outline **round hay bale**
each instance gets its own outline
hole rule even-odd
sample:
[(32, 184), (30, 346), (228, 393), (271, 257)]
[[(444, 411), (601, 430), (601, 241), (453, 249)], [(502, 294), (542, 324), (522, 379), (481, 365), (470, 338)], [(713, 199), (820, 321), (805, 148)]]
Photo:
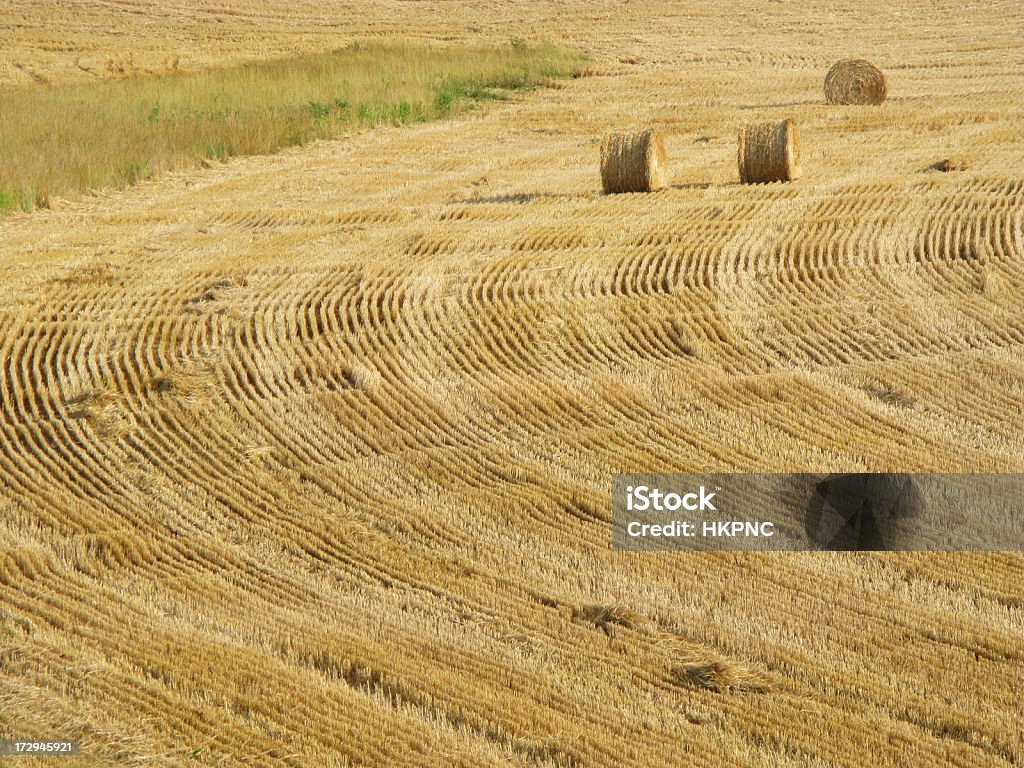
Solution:
[(882, 71), (870, 62), (862, 59), (841, 60), (833, 65), (825, 77), (824, 91), (827, 102), (831, 104), (850, 105), (879, 105), (886, 99), (887, 93), (886, 77)]
[(782, 121), (761, 123), (742, 126), (739, 131), (738, 150), (739, 177), (743, 183), (761, 183), (779, 181), (792, 181), (800, 178), (799, 138), (796, 124), (791, 118)]
[(601, 172), (603, 189), (606, 194), (628, 192), (649, 192), (663, 188), (667, 185), (665, 165), (666, 159), (662, 133), (654, 128), (636, 133), (607, 134), (601, 145)]

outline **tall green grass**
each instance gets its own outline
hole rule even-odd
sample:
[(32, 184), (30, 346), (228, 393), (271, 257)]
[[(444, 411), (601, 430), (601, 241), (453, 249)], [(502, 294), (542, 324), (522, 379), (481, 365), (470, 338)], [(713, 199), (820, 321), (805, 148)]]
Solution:
[(573, 74), (583, 62), (580, 54), (558, 46), (515, 43), (500, 46), (450, 48), (407, 43), (356, 43), (334, 52), (199, 72), (4, 92), (0, 93), (0, 213), (46, 206), (51, 197), (72, 195), (91, 189), (125, 187), (161, 171), (228, 159), (233, 155), (266, 153), (319, 138), (337, 137), (354, 127), (421, 122), (451, 115), (480, 101), (506, 98), (509, 93)]

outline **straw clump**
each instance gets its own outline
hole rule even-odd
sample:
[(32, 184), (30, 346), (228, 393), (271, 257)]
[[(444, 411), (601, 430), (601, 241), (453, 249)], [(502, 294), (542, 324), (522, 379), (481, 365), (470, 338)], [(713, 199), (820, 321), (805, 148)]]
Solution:
[(871, 62), (861, 59), (841, 60), (833, 65), (826, 76), (824, 84), (825, 97), (828, 103), (844, 105), (879, 105), (887, 98), (887, 84), (885, 74)]
[(927, 169), (946, 173), (946, 172), (966, 170), (970, 164), (965, 160), (961, 158), (946, 158), (930, 165)]
[(643, 623), (643, 619), (639, 614), (624, 606), (587, 605), (573, 612), (576, 616), (595, 625), (603, 631), (610, 637), (614, 637), (616, 625), (627, 629), (636, 629)]
[(612, 134), (605, 137), (601, 147), (601, 172), (603, 189), (606, 194), (628, 192), (649, 192), (663, 188), (667, 185), (665, 165), (666, 158), (662, 133), (654, 128), (637, 133)]
[(801, 176), (799, 149), (799, 138), (796, 124), (791, 118), (778, 122), (767, 122), (742, 126), (739, 131), (738, 146), (738, 162), (740, 179), (744, 183), (762, 183), (778, 181), (793, 181)]
[(725, 660), (712, 660), (687, 665), (673, 669), (673, 680), (679, 684), (697, 687), (720, 693), (730, 691), (767, 693), (772, 690), (771, 681), (767, 675), (759, 671), (750, 669), (745, 665)]

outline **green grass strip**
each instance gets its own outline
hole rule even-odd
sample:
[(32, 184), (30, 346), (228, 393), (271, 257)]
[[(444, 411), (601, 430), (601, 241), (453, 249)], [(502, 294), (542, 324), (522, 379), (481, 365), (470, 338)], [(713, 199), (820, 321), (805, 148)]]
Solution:
[(166, 170), (193, 167), (203, 162), (223, 161), (235, 155), (264, 154), (317, 139), (337, 137), (359, 126), (400, 125), (446, 117), (484, 101), (508, 98), (509, 94), (573, 75), (585, 61), (578, 52), (552, 45), (529, 45), (519, 41), (491, 47), (446, 47), (407, 43), (355, 43), (333, 52), (197, 72), (0, 92), (3, 150), (0, 154), (0, 213), (45, 207), (52, 196), (71, 196), (91, 189), (122, 188)]

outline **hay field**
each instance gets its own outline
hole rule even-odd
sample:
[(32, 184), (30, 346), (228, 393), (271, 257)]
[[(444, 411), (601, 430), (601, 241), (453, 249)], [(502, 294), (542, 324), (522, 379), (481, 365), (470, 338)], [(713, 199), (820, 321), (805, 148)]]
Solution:
[[(290, 3), (17, 0), (0, 9), (3, 85), (90, 77), (74, 61), (85, 46), (101, 60), (123, 45), (140, 61), (178, 54), (190, 67), (335, 46), (350, 37), (391, 34), (452, 43), (544, 34), (588, 50), (595, 62), (587, 76), (449, 121), (369, 130), (344, 139), (168, 176), (0, 222), (0, 737), (81, 737), (84, 751), (63, 766), (767, 766), (773, 768), (1003, 767), (1024, 765), (1020, 715), (1024, 670), (1024, 557), (1018, 554), (629, 555), (609, 551), (610, 472), (727, 470), (1024, 470), (1024, 17), (1016, 1), (963, 6), (955, 2), (729, 3), (494, 3), (297, 1)], [(602, 134), (654, 126), (664, 130), (671, 186), (651, 195), (602, 195), (597, 163)], [(735, 136), (740, 122), (790, 118), (800, 125), (803, 176), (794, 184), (738, 185)], [(886, 71), (890, 99), (876, 108), (825, 105), (822, 78), (837, 58), (869, 57)], [(929, 169), (946, 158), (959, 170)]]

